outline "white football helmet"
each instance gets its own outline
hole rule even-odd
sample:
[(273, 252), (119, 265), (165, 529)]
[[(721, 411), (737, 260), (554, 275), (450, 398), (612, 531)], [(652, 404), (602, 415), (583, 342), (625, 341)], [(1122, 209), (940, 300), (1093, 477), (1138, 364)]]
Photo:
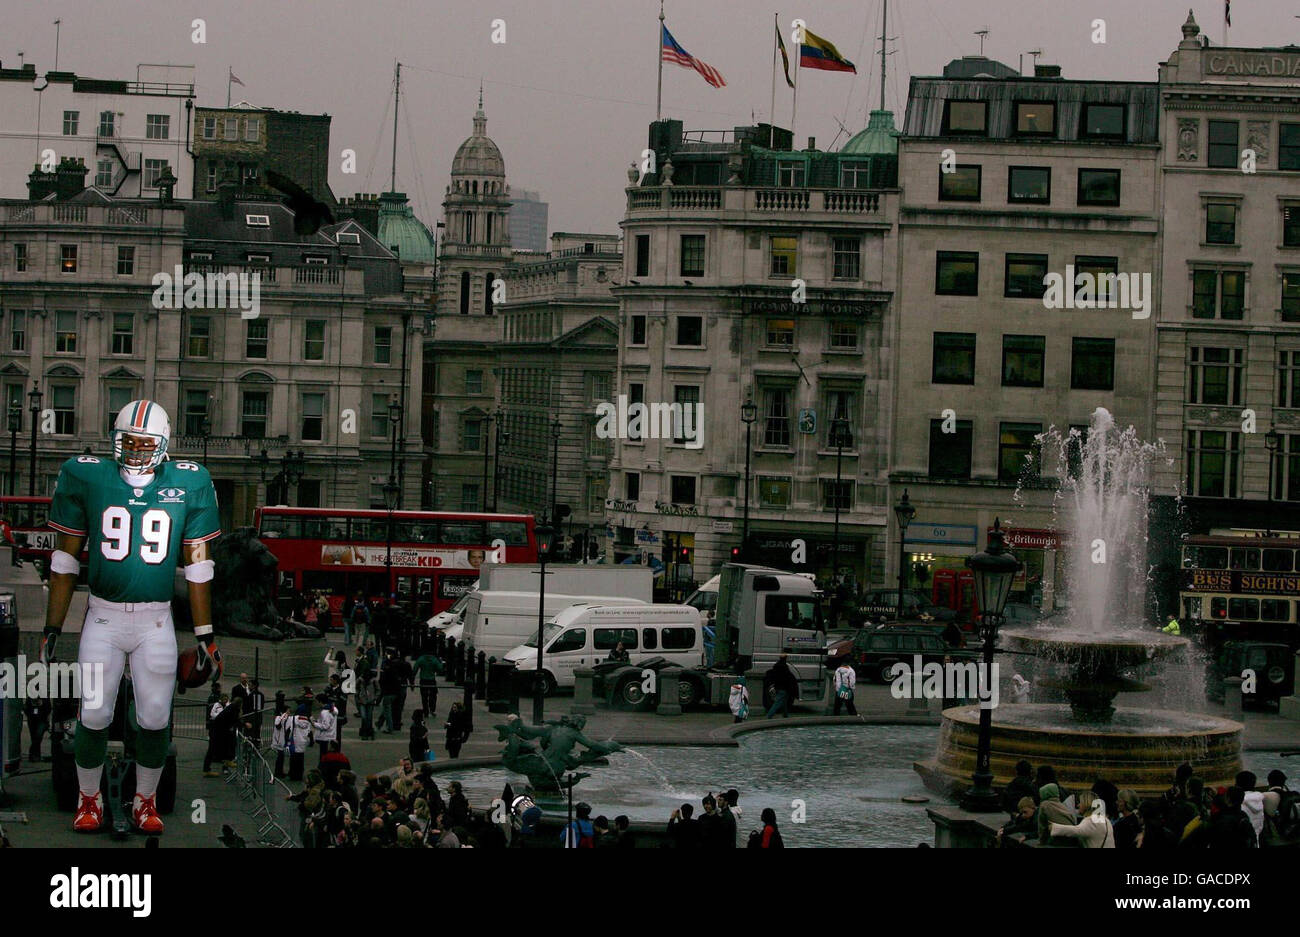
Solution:
[[(170, 418), (160, 404), (147, 400), (135, 400), (125, 405), (117, 415), (111, 437), (115, 460), (127, 471), (139, 474), (152, 472), (166, 459), (171, 430)], [(128, 461), (128, 454), (124, 453), (123, 440), (127, 435), (154, 439), (155, 448), (147, 457), (135, 456), (135, 465)]]

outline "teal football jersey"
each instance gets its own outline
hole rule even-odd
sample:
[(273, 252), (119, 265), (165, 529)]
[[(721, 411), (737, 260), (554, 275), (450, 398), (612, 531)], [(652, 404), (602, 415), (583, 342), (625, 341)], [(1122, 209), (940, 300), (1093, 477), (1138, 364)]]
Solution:
[(183, 561), (182, 546), (212, 540), (220, 534), (216, 493), (207, 469), (191, 461), (164, 462), (155, 471), (152, 483), (136, 489), (122, 478), (119, 465), (113, 460), (85, 455), (68, 459), (61, 468), (50, 510), (48, 525), (57, 531), (87, 538), (90, 590), (95, 597), (114, 602), (156, 602), (172, 600), (175, 569)]

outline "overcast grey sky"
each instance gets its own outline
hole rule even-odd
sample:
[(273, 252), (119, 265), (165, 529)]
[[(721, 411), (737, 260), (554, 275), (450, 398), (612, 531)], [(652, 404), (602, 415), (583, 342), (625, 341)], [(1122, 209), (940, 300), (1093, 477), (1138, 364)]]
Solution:
[[(331, 184), (337, 196), (388, 188), (393, 62), (403, 62), (402, 117), (399, 125), (398, 188), (411, 194), (419, 217), (431, 224), (441, 218), (441, 201), (455, 149), (469, 133), (481, 75), (489, 132), (502, 150), (511, 187), (537, 189), (550, 204), (550, 230), (617, 232), (628, 165), (641, 151), (655, 107), (659, 0), (134, 0), (127, 2), (58, 1), (8, 4), (0, 47), (4, 67), (16, 66), (18, 50), (43, 73), (54, 66), (55, 18), (62, 18), (59, 68), (99, 79), (134, 79), (138, 62), (195, 64), (199, 105), (225, 105), (227, 66), (245, 83), (234, 88), (234, 101), (333, 116)], [(837, 118), (855, 133), (879, 98), (878, 55), (882, 0), (665, 0), (666, 23), (682, 47), (721, 72), (728, 86), (714, 90), (694, 71), (664, 63), (663, 115), (682, 119), (687, 129), (724, 129), (768, 116), (775, 11), (789, 46), (792, 19), (799, 16), (858, 66), (858, 74), (802, 72), (796, 139), (812, 136), (826, 149), (839, 131)], [(1189, 4), (1184, 0), (893, 0), (889, 5), (888, 105), (901, 121), (909, 75), (937, 74), (951, 58), (980, 51), (975, 29), (989, 28), (984, 53), (1015, 67), (1020, 53), (1041, 47), (1041, 62), (1059, 64), (1066, 78), (1154, 80), (1158, 63), (1176, 47)], [(1276, 0), (1236, 0), (1230, 46), (1283, 45), (1300, 38), (1299, 10)], [(1190, 5), (1212, 42), (1222, 40), (1223, 0), (1198, 0)], [(777, 124), (790, 126), (790, 92), (778, 80)], [(342, 175), (338, 153), (348, 147), (358, 153), (358, 173)], [(205, 19), (207, 44), (191, 43), (191, 20)], [(1091, 42), (1091, 22), (1106, 20), (1107, 44)], [(492, 43), (492, 20), (506, 21), (506, 43)]]

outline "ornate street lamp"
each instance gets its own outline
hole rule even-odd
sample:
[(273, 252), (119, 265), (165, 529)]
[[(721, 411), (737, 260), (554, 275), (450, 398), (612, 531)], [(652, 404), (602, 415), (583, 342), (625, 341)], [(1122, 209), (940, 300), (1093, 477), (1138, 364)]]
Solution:
[(8, 428), (11, 435), (11, 442), (9, 460), (9, 477), (7, 495), (14, 496), (16, 492), (16, 437), (21, 428), (22, 412), (18, 398), (13, 398), (8, 411)]
[(492, 428), (495, 418), (494, 414), (487, 414), (484, 419), (485, 426), (481, 436), (483, 451), (482, 482), (481, 491), (481, 510), (486, 513), (488, 509), (488, 479), (491, 448)]
[(751, 434), (752, 426), (757, 418), (757, 407), (750, 396), (741, 407), (741, 420), (746, 425), (745, 470), (743, 509), (742, 541), (740, 558), (743, 563), (749, 560), (749, 512), (751, 449)]
[(842, 481), (841, 470), (843, 448), (852, 446), (852, 438), (848, 420), (841, 417), (832, 421), (830, 429), (832, 443), (835, 447), (837, 456), (836, 467), (836, 480), (834, 502), (835, 513), (831, 570), (832, 580), (839, 574), (839, 559), (838, 555)]
[[(391, 428), (390, 473), (390, 480), (395, 480), (397, 476), (396, 462), (397, 444), (397, 431), (403, 416), (403, 410), (396, 396), (392, 396), (388, 406), (389, 423)], [(400, 495), (401, 491), (399, 485), (398, 506), (401, 500)]]
[(37, 381), (28, 395), (29, 401), (29, 410), (31, 414), (31, 434), (29, 480), (29, 496), (35, 496), (36, 476), (37, 434), (40, 417), (43, 394), (39, 389), (39, 385)]
[(383, 488), (384, 499), (387, 510), (386, 552), (387, 588), (385, 594), (385, 605), (389, 603), (389, 597), (394, 593), (394, 586), (391, 551), (393, 538), (393, 511), (397, 508), (401, 489), (391, 474)]
[(1276, 459), (1276, 453), (1280, 446), (1281, 434), (1273, 427), (1264, 436), (1265, 445), (1269, 455), (1268, 488), (1267, 498), (1268, 502), (1268, 527), (1265, 534), (1271, 536), (1272, 505), (1274, 498), (1274, 467)]
[(906, 531), (916, 513), (916, 507), (910, 503), (908, 492), (906, 488), (900, 501), (894, 508), (899, 530), (900, 539), (899, 548), (899, 572), (898, 605), (896, 619), (901, 622), (903, 618), (904, 600), (904, 591), (906, 583), (905, 549), (906, 537)]
[[(981, 676), (982, 690), (991, 685), (994, 679), (992, 667), (995, 641), (1014, 578), (1023, 566), (1005, 547), (999, 520), (995, 519), (986, 550), (966, 558), (965, 565), (973, 571), (975, 594), (979, 610), (978, 630), (983, 642), (983, 672)], [(972, 776), (973, 786), (964, 793), (961, 799), (962, 808), (974, 812), (995, 812), (1001, 809), (1000, 797), (992, 788), (993, 775), (990, 766), (991, 732), (991, 708), (981, 705), (976, 768)]]
[(538, 611), (537, 657), (534, 690), (533, 724), (541, 726), (544, 716), (544, 700), (546, 689), (546, 680), (544, 674), (543, 650), (545, 642), (545, 589), (546, 563), (552, 557), (559, 531), (544, 517), (541, 524), (537, 525), (534, 532), (536, 540), (540, 567), (540, 577)]
[(203, 441), (203, 463), (205, 467), (208, 459), (208, 445), (212, 426), (210, 418), (205, 414), (202, 419), (200, 425), (201, 434)]

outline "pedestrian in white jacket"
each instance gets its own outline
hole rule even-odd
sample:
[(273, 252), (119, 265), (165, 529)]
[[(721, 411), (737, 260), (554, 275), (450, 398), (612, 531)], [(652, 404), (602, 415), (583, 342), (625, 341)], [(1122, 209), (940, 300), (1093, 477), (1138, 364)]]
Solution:
[(276, 752), (276, 759), (274, 773), (277, 778), (283, 778), (285, 774), (285, 759), (289, 746), (289, 739), (292, 729), (294, 714), (287, 708), (275, 717), (271, 737), (271, 749)]
[(1080, 794), (1079, 806), (1083, 818), (1075, 825), (1056, 823), (1050, 823), (1050, 833), (1052, 837), (1077, 838), (1083, 848), (1116, 848), (1115, 836), (1111, 822), (1106, 815), (1103, 802), (1090, 792)]
[(290, 766), (289, 774), (290, 780), (299, 781), (303, 780), (305, 764), (305, 753), (311, 745), (313, 724), (309, 716), (308, 706), (304, 703), (299, 705), (288, 736), (288, 740), (290, 756), (289, 760)]
[(740, 677), (730, 688), (729, 699), (729, 707), (733, 714), (735, 723), (741, 723), (747, 719), (749, 708), (749, 695), (744, 678)]
[(321, 701), (321, 710), (317, 716), (312, 722), (314, 737), (319, 749), (319, 764), (323, 762), (323, 757), (329, 749), (330, 743), (337, 740), (337, 714), (332, 704), (327, 701)]
[(834, 700), (833, 715), (838, 716), (842, 706), (846, 706), (850, 715), (857, 716), (855, 698), (856, 672), (846, 658), (834, 672)]

